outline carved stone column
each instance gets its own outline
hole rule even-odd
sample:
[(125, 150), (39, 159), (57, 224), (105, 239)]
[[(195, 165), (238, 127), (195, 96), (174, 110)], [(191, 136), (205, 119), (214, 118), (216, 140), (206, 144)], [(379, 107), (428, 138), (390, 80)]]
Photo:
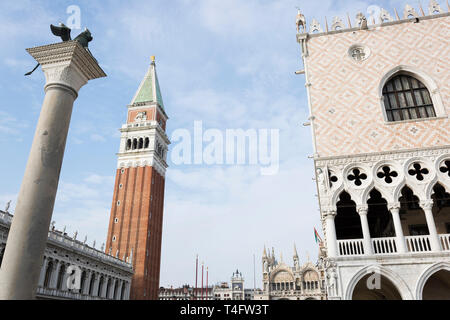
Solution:
[(363, 240), (364, 250), (364, 254), (367, 255), (371, 255), (373, 254), (372, 245), (369, 226), (367, 217), (368, 211), (368, 206), (366, 205), (361, 205), (357, 207), (357, 210), (360, 216), (363, 235), (364, 241)]
[(41, 65), (46, 78), (45, 96), (20, 191), (14, 216), (9, 235), (2, 267), (0, 273), (0, 300), (7, 299), (13, 299), (18, 300), (35, 298), (39, 278), (40, 270), (48, 235), (59, 179), (70, 121), (74, 102), (81, 87), (90, 80), (106, 76), (90, 53), (86, 50), (76, 40), (28, 49), (27, 50)]
[(89, 270), (87, 270), (86, 273), (86, 277), (84, 285), (83, 292), (80, 293), (84, 295), (89, 295), (90, 286), (92, 277), (93, 276), (93, 272)]
[(45, 277), (48, 264), (49, 261), (47, 257), (44, 257), (43, 264), (42, 263), (41, 270), (38, 285), (39, 287), (43, 287), (44, 285)]
[(94, 286), (91, 297), (99, 297), (98, 292), (99, 294), (99, 288), (101, 275), (99, 274), (94, 274), (93, 276), (95, 277)]
[(119, 280), (119, 285), (116, 295), (115, 300), (121, 300), (121, 295), (123, 289), (124, 291), (123, 286), (124, 282), (121, 280)]
[(62, 265), (61, 261), (57, 261), (56, 264), (57, 265), (53, 267), (53, 271), (51, 275), (51, 278), (49, 282), (49, 288), (52, 289), (56, 289), (59, 275)]
[(433, 205), (433, 200), (430, 199), (425, 201), (421, 201), (420, 204), (421, 208), (424, 210), (426, 218), (428, 229), (429, 230), (430, 242), (431, 248), (433, 252), (437, 252), (441, 251), (441, 247), (440, 242), (435, 223), (432, 211)]
[(332, 258), (338, 256), (338, 249), (336, 233), (335, 225), (335, 221), (336, 211), (330, 210), (324, 212), (324, 216), (326, 220), (326, 229), (327, 241), (328, 257)]
[(391, 203), (393, 204), (389, 204), (389, 210), (391, 213), (393, 220), (396, 236), (396, 242), (398, 253), (406, 253), (406, 246), (400, 217), (399, 213), (400, 209), (400, 203)]

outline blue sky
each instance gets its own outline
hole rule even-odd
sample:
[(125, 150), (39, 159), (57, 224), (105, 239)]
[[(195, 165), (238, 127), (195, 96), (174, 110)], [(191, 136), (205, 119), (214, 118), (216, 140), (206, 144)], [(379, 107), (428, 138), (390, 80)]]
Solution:
[(309, 22), (315, 17), (323, 24), (324, 17), (339, 15), (346, 21), (346, 12), (353, 18), (358, 11), (365, 12), (372, 5), (382, 6), (392, 13), (395, 6), (401, 14), (407, 1), (384, 1), (220, 0), (128, 1), (45, 1), (18, 0), (0, 2), (0, 143), (2, 172), (0, 176), (0, 208), (10, 199), (15, 204), (43, 98), (44, 77), (40, 70), (27, 79), (22, 75), (36, 65), (24, 49), (57, 41), (50, 33), (49, 23), (67, 22), (67, 6), (78, 5), (81, 9), (81, 26), (89, 28), (95, 38), (89, 47), (109, 77), (93, 81), (83, 88), (75, 104), (53, 219), (60, 230), (66, 225), (69, 235), (78, 230), (80, 239), (87, 235), (91, 245), (95, 239), (98, 249), (106, 237), (120, 137), (118, 129), (126, 120), (126, 109), (146, 72), (152, 55), (156, 55), (158, 75), (168, 116), (168, 135), (180, 127), (193, 131), (194, 121), (201, 120), (205, 129), (280, 129), (280, 170), (276, 176), (261, 176), (256, 166), (175, 166), (170, 160), (167, 174), (161, 274), (161, 286), (176, 286), (194, 282), (196, 253), (209, 266), (211, 282), (228, 281), (236, 267), (243, 271), (247, 287), (253, 287), (253, 257), (255, 253), (257, 286), (261, 286), (261, 256), (264, 245), (274, 247), (278, 256), (282, 252), (285, 261), (292, 264), (293, 243), (296, 243), (301, 259), (304, 263), (308, 252), (314, 260), (318, 250), (314, 241), (313, 227), (320, 228), (312, 160), (307, 158), (312, 152), (310, 129), (302, 126), (309, 116), (303, 76), (294, 76), (294, 71), (302, 68), (300, 48), (295, 39), (296, 6), (301, 7)]

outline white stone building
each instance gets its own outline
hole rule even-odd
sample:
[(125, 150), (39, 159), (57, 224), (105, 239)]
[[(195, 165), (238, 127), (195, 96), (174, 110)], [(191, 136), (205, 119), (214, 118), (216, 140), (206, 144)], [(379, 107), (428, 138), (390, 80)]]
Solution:
[(430, 1), (427, 13), (422, 7), (414, 8), (407, 5), (401, 14), (381, 9), (375, 25), (369, 23), (363, 14), (358, 14), (353, 24), (346, 24), (337, 16), (330, 25), (313, 19), (309, 28), (305, 17), (299, 12), (297, 40), (301, 46), (310, 114), (319, 201), (328, 257), (322, 261), (327, 274), (328, 299), (450, 299), (450, 122), (448, 116), (450, 112), (450, 21), (448, 4), (442, 8), (437, 1)]
[(264, 250), (262, 260), (263, 282), (263, 290), (255, 294), (254, 300), (326, 300), (326, 295), (324, 275), (324, 271), (319, 268), (308, 260), (305, 264), (301, 265), (296, 248), (294, 246), (293, 267), (288, 266), (282, 259), (278, 262), (275, 257), (274, 249), (272, 247), (272, 253), (267, 253), (266, 248)]
[(214, 300), (253, 300), (254, 289), (245, 289), (244, 284), (245, 281), (242, 275), (242, 273), (237, 270), (232, 274), (231, 281), (231, 285), (225, 282), (218, 284), (214, 287)]
[[(49, 233), (37, 291), (37, 299), (64, 300), (129, 300), (130, 286), (133, 273), (131, 265), (103, 252), (89, 246), (85, 243), (76, 239), (76, 234), (73, 238), (63, 232), (52, 229)], [(2, 260), (13, 215), (0, 210), (0, 265)], [(74, 289), (68, 288), (68, 279), (73, 273)], [(80, 289), (75, 289), (78, 283)]]
[(184, 285), (183, 287), (179, 288), (167, 288), (161, 287), (159, 290), (159, 300), (214, 300), (214, 287), (210, 286), (207, 288), (195, 288), (188, 285)]

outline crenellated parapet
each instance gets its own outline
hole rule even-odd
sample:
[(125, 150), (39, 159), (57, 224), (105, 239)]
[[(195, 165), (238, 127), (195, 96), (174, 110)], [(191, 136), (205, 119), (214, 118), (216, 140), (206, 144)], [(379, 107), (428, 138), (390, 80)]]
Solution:
[(401, 23), (410, 22), (417, 23), (421, 20), (433, 18), (437, 16), (444, 16), (450, 14), (450, 6), (447, 0), (445, 6), (441, 5), (435, 0), (431, 0), (426, 11), (421, 5), (417, 8), (407, 4), (400, 14), (395, 8), (393, 13), (381, 7), (378, 13), (367, 18), (363, 12), (358, 12), (352, 21), (351, 16), (343, 17), (335, 16), (329, 22), (326, 16), (322, 22), (313, 17), (310, 21), (299, 11), (296, 19), (297, 31), (297, 40), (300, 42), (309, 36), (316, 36), (328, 34), (360, 30), (370, 30), (385, 26)]

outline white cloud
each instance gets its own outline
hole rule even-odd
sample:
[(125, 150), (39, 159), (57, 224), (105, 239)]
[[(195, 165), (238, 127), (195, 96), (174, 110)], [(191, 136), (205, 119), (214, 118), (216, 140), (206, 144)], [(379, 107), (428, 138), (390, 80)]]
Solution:
[(113, 184), (114, 182), (114, 177), (112, 176), (102, 176), (95, 174), (91, 174), (84, 179), (84, 181), (91, 184), (97, 184), (95, 185), (104, 184), (106, 183), (109, 186)]
[(97, 142), (105, 142), (106, 140), (102, 135), (96, 134), (91, 134), (90, 138), (91, 138), (92, 141)]

